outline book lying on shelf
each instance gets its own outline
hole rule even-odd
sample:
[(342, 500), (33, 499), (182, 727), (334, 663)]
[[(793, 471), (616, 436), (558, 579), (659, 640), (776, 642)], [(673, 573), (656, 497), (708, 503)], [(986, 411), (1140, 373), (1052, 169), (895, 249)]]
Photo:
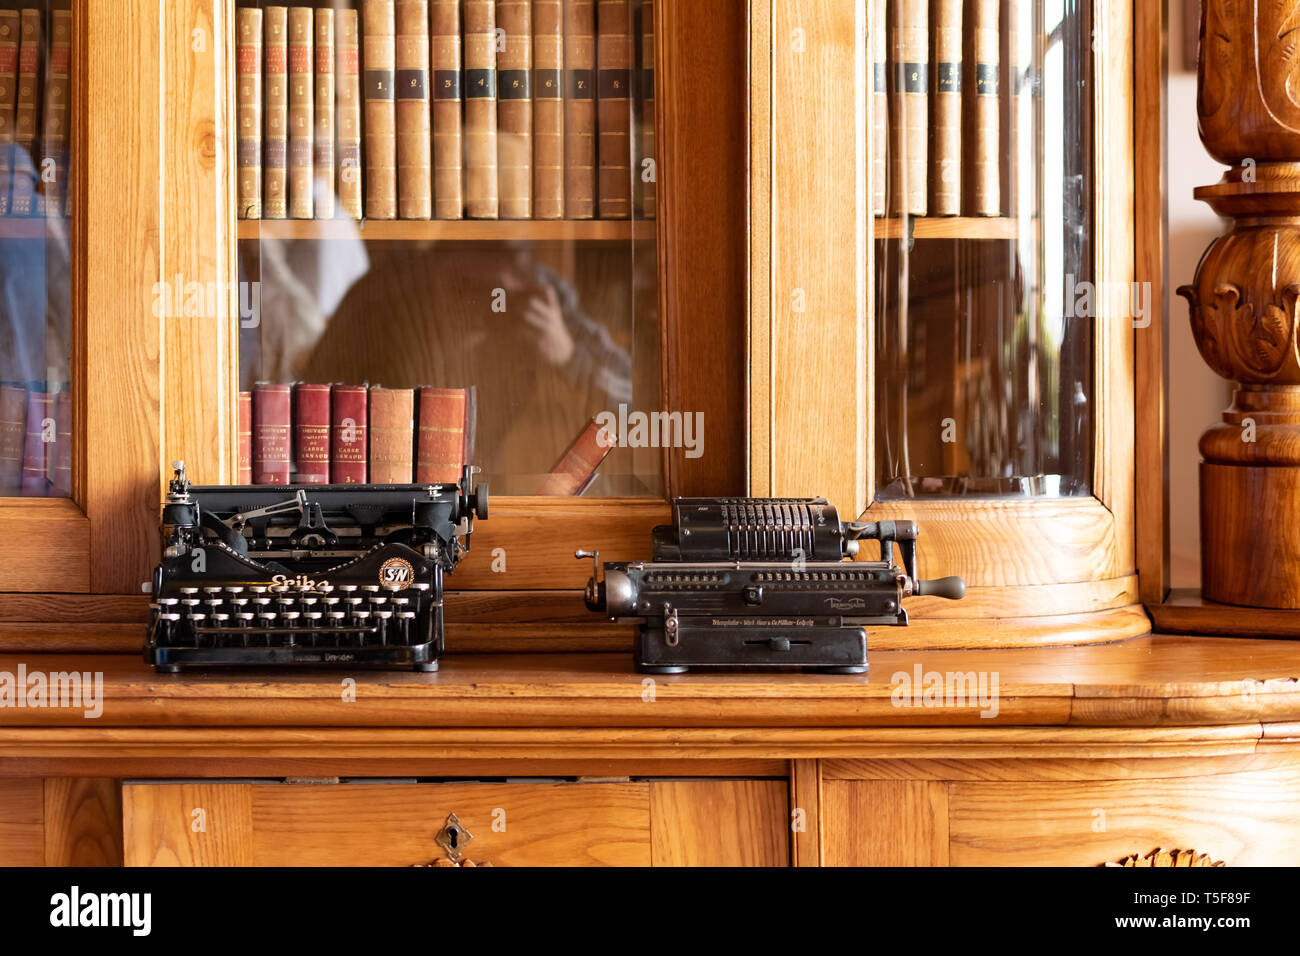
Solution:
[(550, 496), (581, 495), (595, 479), (597, 470), (618, 440), (593, 417), (578, 435), (553, 467), (538, 492), (539, 495)]

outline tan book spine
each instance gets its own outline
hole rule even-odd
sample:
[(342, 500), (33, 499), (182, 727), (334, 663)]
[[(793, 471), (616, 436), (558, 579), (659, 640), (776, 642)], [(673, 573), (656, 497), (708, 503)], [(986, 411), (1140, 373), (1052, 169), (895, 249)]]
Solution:
[[(41, 178), (43, 187), (38, 211), (48, 217), (62, 218), (68, 170), (68, 143), (71, 82), (72, 30), (72, 9), (61, 8), (50, 11), (50, 31), (49, 56), (45, 79), (45, 98), (43, 124)], [(45, 171), (52, 170), (52, 176)]]
[(533, 37), (530, 0), (497, 0), (497, 21), (499, 42), (498, 63), (498, 172), (499, 210), (501, 218), (528, 219), (533, 216), (532, 187), (533, 119), (531, 82)]
[(386, 220), (398, 218), (397, 177), (395, 77), (395, 9), (393, 0), (364, 0), (362, 15), (362, 40), (365, 96), (364, 131), (366, 165), (365, 214), (367, 218)]
[(283, 6), (269, 6), (264, 9), (264, 70), (263, 219), (285, 219), (288, 213), (288, 194), (286, 173), (288, 117), (288, 8)]
[[(24, 386), (16, 384), (0, 384), (0, 497), (16, 496), (20, 493), (24, 450), (24, 433), (27, 392)], [(17, 19), (15, 15), (13, 35), (17, 35)]]
[(363, 219), (362, 190), (363, 175), (361, 141), (361, 118), (362, 100), (360, 74), (360, 47), (358, 13), (352, 9), (339, 9), (336, 15), (336, 116), (337, 136), (336, 153), (338, 206), (343, 216), (356, 220)]
[(237, 84), (236, 90), (238, 219), (260, 219), (262, 215), (262, 76), (263, 16), (261, 8), (241, 7), (236, 10), (236, 62)]
[(288, 137), (289, 154), (288, 166), (289, 218), (309, 219), (314, 217), (313, 188), (314, 184), (313, 161), (314, 142), (313, 37), (313, 9), (306, 7), (291, 7), (288, 19), (289, 33), (288, 46), (289, 68)]
[(562, 0), (533, 0), (533, 216), (538, 219), (559, 219), (564, 217), (564, 190), (563, 5)]
[(431, 96), (434, 179), (434, 209), (438, 219), (460, 219), (464, 217), (462, 88), (463, 74), (459, 0), (431, 0), (431, 69), (433, 78)]
[(595, 216), (596, 173), (596, 75), (595, 0), (564, 0), (565, 116), (565, 201), (566, 219), (589, 219)]
[(894, 175), (892, 185), (891, 211), (896, 215), (924, 216), (927, 212), (927, 185), (929, 122), (928, 112), (929, 68), (928, 0), (898, 0), (894, 16), (892, 53), (895, 71), (893, 141), (892, 155)]
[(15, 113), (18, 78), (19, 38), (21, 28), (19, 13), (15, 10), (0, 10), (0, 216), (7, 216), (10, 212), (10, 191), (12, 176)]
[(392, 389), (374, 386), (370, 390), (369, 419), (369, 461), (370, 481), (375, 484), (408, 483), (413, 482), (415, 433), (414, 428), (414, 389)]
[(968, 45), (966, 97), (968, 183), (965, 189), (967, 214), (973, 216), (998, 216), (1000, 211), (999, 135), (1000, 131), (999, 86), (999, 0), (971, 0), (970, 8), (971, 22), (966, 32)]
[(889, 48), (888, 33), (887, 0), (869, 0), (869, 35), (872, 126), (870, 139), (872, 207), (874, 216), (887, 215), (889, 190), (888, 173), (889, 134), (888, 53)]
[(430, 38), (428, 0), (396, 0), (395, 28), (396, 112), (399, 215), (403, 219), (429, 219), (432, 215), (432, 171), (429, 84)]
[(42, 37), (41, 10), (23, 9), (21, 13), (21, 33), (13, 163), (12, 213), (16, 216), (27, 216), (32, 213), (35, 188), (35, 178), (38, 174), (35, 150), (37, 122), (40, 57)]
[(494, 219), (499, 217), (497, 150), (496, 29), (494, 0), (464, 0), (465, 112), (464, 140), (465, 152), (465, 193), (467, 214), (471, 217)]
[(603, 219), (629, 218), (631, 213), (631, 82), (634, 59), (634, 46), (630, 0), (597, 0), (597, 77), (598, 179), (597, 188), (599, 216)]
[(315, 216), (319, 219), (333, 219), (336, 214), (336, 197), (334, 184), (336, 176), (335, 144), (336, 140), (335, 13), (332, 7), (317, 7), (314, 14), (314, 148), (313, 159)]
[(1025, 145), (1028, 103), (1024, 97), (1029, 67), (1026, 41), (1032, 34), (1032, 24), (1021, 20), (1031, 8), (1024, 0), (1004, 0), (1002, 10), (1002, 103), (1001, 116), (1002, 156), (1000, 188), (1003, 214), (1013, 218), (1020, 215), (1019, 167), (1022, 158), (1020, 154)]
[(961, 210), (961, 149), (962, 115), (961, 110), (962, 0), (932, 0), (931, 19), (933, 30), (933, 71), (932, 80), (933, 112), (930, 179), (931, 191), (930, 214), (936, 216), (958, 216)]
[(655, 143), (656, 125), (654, 83), (655, 69), (654, 0), (642, 0), (638, 10), (639, 45), (635, 87), (637, 116), (634, 172), (634, 194), (638, 211), (646, 219), (655, 219), (657, 194), (657, 161)]

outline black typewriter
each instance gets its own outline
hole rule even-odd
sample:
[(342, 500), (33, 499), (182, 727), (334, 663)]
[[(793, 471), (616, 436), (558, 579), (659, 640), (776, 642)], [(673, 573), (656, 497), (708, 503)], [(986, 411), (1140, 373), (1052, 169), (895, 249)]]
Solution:
[[(602, 580), (598, 552), (576, 551), (575, 557), (593, 559), (594, 572), (585, 592), (587, 606), (616, 620), (633, 619), (640, 624), (633, 658), (639, 672), (680, 673), (693, 668), (790, 668), (837, 673), (866, 672), (868, 630), (880, 626), (905, 626), (909, 620), (901, 600), (913, 594), (961, 599), (966, 587), (961, 577), (919, 581), (916, 574), (917, 524), (907, 520), (841, 523), (835, 508), (822, 498), (677, 498), (673, 504), (674, 524), (654, 528), (652, 562), (606, 563)], [(853, 560), (863, 539), (880, 541), (880, 560)], [(895, 545), (903, 565), (895, 565)]]
[(443, 645), (443, 574), (452, 571), (468, 548), (475, 518), (488, 518), (488, 485), (474, 482), (475, 469), (464, 468), (460, 484), (190, 486), (182, 462), (176, 462), (162, 517), (163, 560), (153, 573), (153, 613), (144, 658), (160, 671), (175, 672), (187, 667), (286, 665), (336, 665), (436, 670)]

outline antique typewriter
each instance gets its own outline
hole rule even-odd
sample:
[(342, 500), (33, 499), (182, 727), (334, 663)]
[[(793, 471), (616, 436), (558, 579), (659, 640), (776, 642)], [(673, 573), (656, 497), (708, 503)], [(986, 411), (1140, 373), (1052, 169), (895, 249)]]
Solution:
[(179, 461), (162, 509), (163, 560), (153, 573), (153, 612), (144, 659), (161, 671), (224, 665), (339, 665), (436, 670), (443, 645), (443, 578), (467, 552), (475, 518), (488, 518), (488, 484), (474, 482), (474, 468), (464, 468), (460, 484), (191, 486)]
[[(638, 670), (650, 673), (681, 673), (693, 668), (796, 668), (837, 673), (859, 673), (867, 671), (867, 630), (880, 626), (905, 626), (909, 620), (901, 600), (913, 594), (959, 599), (965, 595), (965, 582), (958, 577), (919, 581), (916, 574), (917, 524), (906, 520), (841, 523), (835, 508), (822, 498), (677, 498), (673, 504), (674, 524), (654, 528), (651, 562), (606, 563), (602, 580), (598, 552), (579, 550), (574, 557), (592, 559), (595, 570), (585, 590), (586, 606), (615, 620), (635, 619), (640, 625), (633, 657)], [(880, 560), (853, 560), (863, 539), (880, 541)], [(895, 565), (895, 546), (903, 566)]]

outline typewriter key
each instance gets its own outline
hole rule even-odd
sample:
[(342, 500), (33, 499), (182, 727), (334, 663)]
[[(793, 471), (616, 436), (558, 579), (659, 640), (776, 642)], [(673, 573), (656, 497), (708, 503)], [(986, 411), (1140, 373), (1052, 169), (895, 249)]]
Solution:
[(180, 593), (188, 595), (194, 595), (199, 593), (199, 587), (180, 587)]
[(204, 586), (203, 591), (210, 595), (216, 595), (222, 592), (223, 588), (219, 586)]
[(393, 616), (393, 612), (389, 610), (376, 611), (376, 616), (379, 620), (378, 630), (380, 638), (381, 645), (386, 645), (391, 620)]
[(412, 635), (413, 623), (416, 617), (415, 611), (403, 611), (398, 613), (400, 635), (403, 643), (409, 645), (412, 641)]
[(230, 586), (225, 588), (226, 592), (233, 595), (239, 595), (243, 593), (245, 589), (241, 586)]

